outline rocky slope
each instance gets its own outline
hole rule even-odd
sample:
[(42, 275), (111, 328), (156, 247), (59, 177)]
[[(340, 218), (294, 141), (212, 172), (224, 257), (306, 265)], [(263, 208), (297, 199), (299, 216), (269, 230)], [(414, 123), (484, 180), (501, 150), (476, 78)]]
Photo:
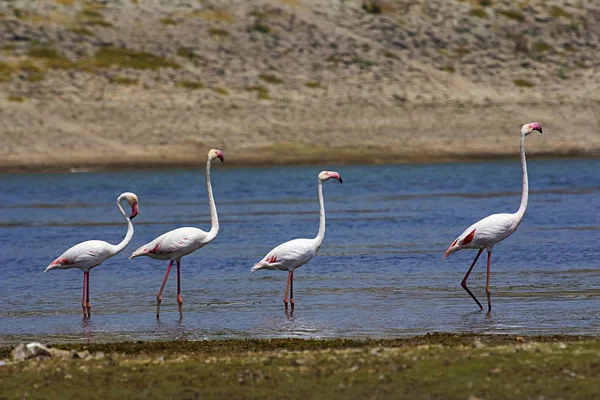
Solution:
[(600, 2), (584, 0), (472, 0), (468, 1), (444, 0), (103, 0), (0, 0), (0, 167), (7, 169), (174, 165), (195, 164), (211, 146), (228, 152), (228, 161), (244, 163), (309, 162), (327, 157), (329, 162), (432, 161), (517, 154), (519, 128), (523, 123), (538, 120), (548, 134), (527, 144), (531, 155), (600, 155), (600, 129), (598, 122), (600, 99)]

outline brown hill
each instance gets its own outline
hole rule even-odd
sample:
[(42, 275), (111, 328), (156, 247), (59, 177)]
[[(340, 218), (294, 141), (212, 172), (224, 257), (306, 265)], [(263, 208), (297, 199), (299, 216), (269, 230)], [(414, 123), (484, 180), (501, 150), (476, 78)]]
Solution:
[(379, 1), (323, 0), (175, 0), (0, 0), (0, 166), (6, 169), (187, 165), (202, 161), (207, 147), (222, 148), (233, 163), (266, 163), (309, 162), (326, 158), (328, 162), (437, 161), (505, 156), (518, 153), (518, 130), (523, 123), (537, 120), (548, 134), (527, 144), (530, 155), (600, 155), (600, 129), (598, 125), (600, 98), (600, 3), (594, 1), (430, 0)]

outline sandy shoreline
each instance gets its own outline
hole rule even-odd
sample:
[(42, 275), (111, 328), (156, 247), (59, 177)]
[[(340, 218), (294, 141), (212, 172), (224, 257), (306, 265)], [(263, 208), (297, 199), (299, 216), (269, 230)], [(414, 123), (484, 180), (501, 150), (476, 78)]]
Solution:
[[(273, 155), (268, 152), (239, 153), (227, 154), (226, 162), (222, 167), (229, 168), (251, 167), (310, 166), (320, 165), (327, 167), (349, 165), (413, 164), (430, 164), (518, 160), (518, 155), (482, 153), (431, 156), (431, 154), (421, 153), (404, 154), (395, 152), (377, 151), (368, 151), (360, 153), (347, 153), (334, 150), (330, 152), (325, 151), (315, 154), (301, 154), (297, 155), (289, 154)], [(204, 161), (193, 157), (166, 159), (154, 159), (141, 156), (122, 158), (93, 157), (67, 160), (69, 161), (41, 160), (27, 162), (8, 160), (0, 160), (0, 173), (78, 173), (144, 170), (189, 169), (204, 168)], [(527, 155), (528, 160), (595, 159), (600, 157), (600, 152), (571, 151), (567, 153), (563, 152), (541, 152)]]

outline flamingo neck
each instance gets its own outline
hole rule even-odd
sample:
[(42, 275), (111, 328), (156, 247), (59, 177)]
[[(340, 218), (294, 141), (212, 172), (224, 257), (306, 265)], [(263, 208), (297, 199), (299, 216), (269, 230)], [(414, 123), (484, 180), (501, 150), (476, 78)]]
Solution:
[(516, 214), (517, 219), (517, 223), (520, 223), (526, 211), (528, 203), (528, 177), (526, 160), (525, 151), (525, 135), (521, 135), (520, 148), (520, 153), (522, 168), (522, 196), (520, 206)]
[(318, 195), (320, 207), (320, 217), (319, 230), (315, 240), (317, 248), (321, 246), (325, 233), (325, 225), (326, 225), (324, 205), (322, 183), (323, 182), (319, 181), (318, 188)]
[(207, 192), (210, 210), (211, 222), (211, 228), (207, 236), (204, 240), (205, 242), (209, 242), (213, 240), (217, 236), (219, 229), (219, 225), (218, 216), (214, 199), (212, 187), (210, 177), (210, 173), (212, 162), (212, 160), (208, 160), (206, 167), (206, 180)]
[(130, 219), (126, 214), (121, 205), (122, 198), (117, 200), (117, 206), (119, 211), (123, 216), (126, 220), (128, 225), (127, 232), (125, 238), (118, 244), (112, 246), (112, 254), (113, 256), (119, 253), (124, 249), (125, 249), (130, 242), (133, 236), (134, 230), (133, 225)]

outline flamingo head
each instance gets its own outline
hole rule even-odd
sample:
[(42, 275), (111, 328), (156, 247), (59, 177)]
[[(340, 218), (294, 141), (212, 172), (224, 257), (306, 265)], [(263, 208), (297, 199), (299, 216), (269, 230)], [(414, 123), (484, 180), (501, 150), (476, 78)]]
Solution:
[(215, 149), (211, 149), (208, 153), (208, 159), (209, 161), (213, 161), (214, 159), (218, 158), (222, 161), (220, 162), (224, 162), (224, 158), (223, 153), (221, 150)]
[(118, 201), (127, 200), (128, 204), (130, 205), (132, 209), (131, 214), (129, 218), (132, 219), (139, 213), (138, 202), (138, 198), (136, 194), (129, 192), (125, 192), (119, 196)]
[(521, 130), (522, 135), (526, 136), (535, 130), (542, 134), (542, 128), (540, 124), (536, 122), (531, 122), (533, 123), (524, 124)]
[(332, 171), (322, 171), (318, 176), (319, 181), (322, 182), (326, 181), (332, 178), (337, 179), (340, 183), (344, 183), (341, 176), (338, 172)]

